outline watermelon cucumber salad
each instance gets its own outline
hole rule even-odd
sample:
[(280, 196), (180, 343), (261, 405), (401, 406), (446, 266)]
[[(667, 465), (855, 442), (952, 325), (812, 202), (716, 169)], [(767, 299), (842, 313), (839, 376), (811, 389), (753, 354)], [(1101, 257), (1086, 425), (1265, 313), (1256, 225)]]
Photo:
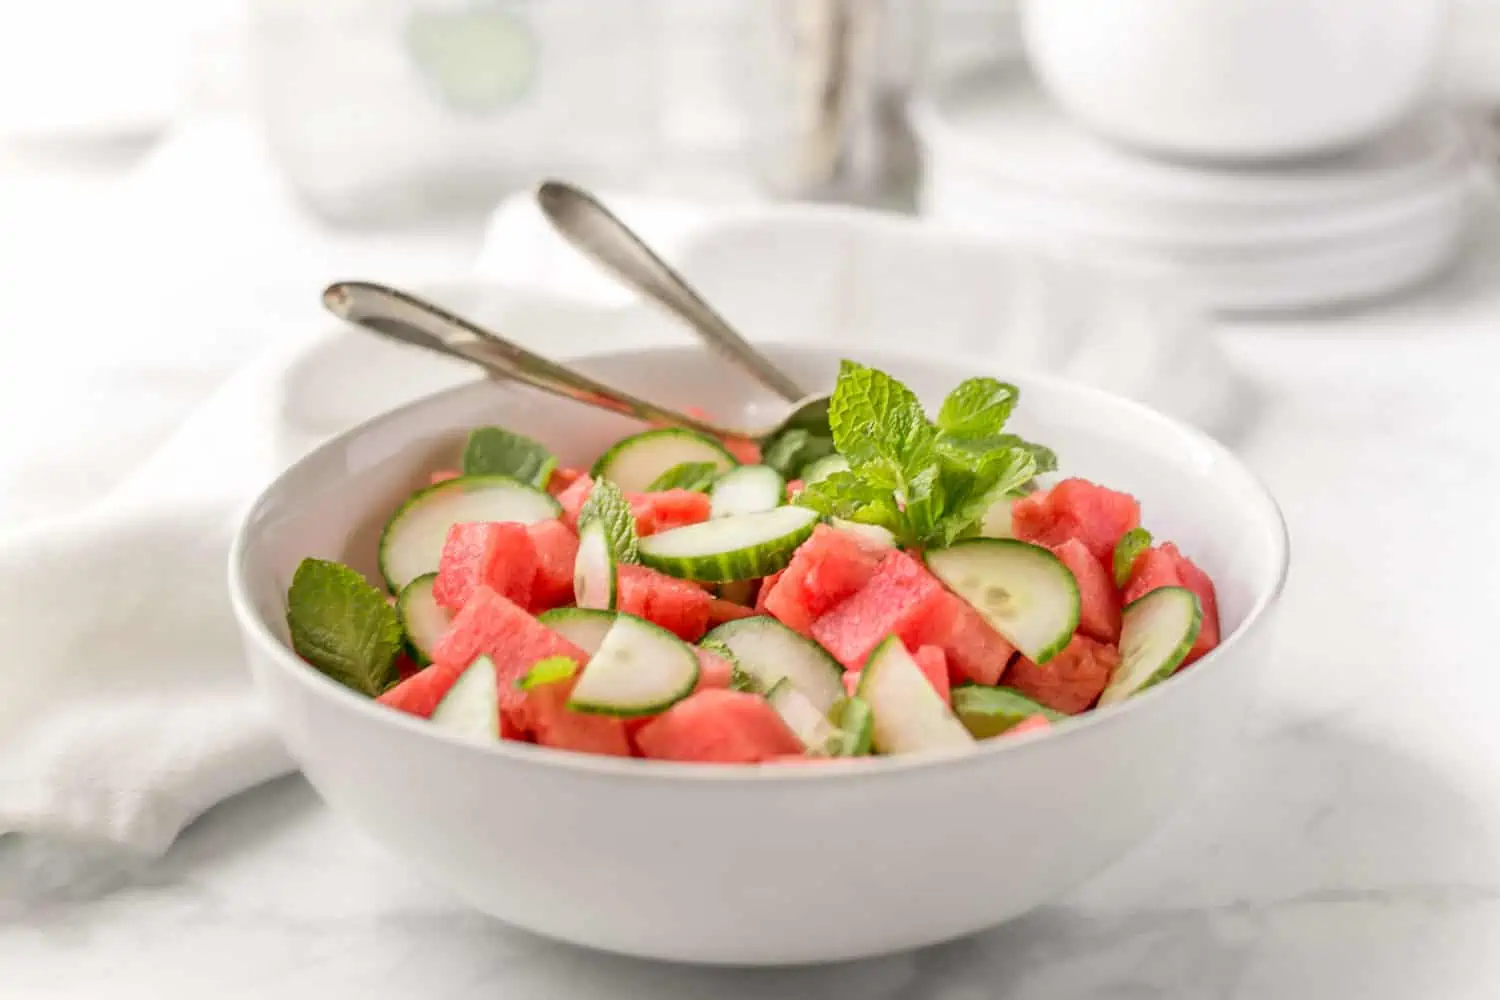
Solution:
[(755, 764), (972, 749), (977, 741), (1048, 728), (1062, 719), (1129, 698), (1203, 656), (1220, 641), (1216, 597), (1211, 580), (1171, 543), (1153, 544), (1134, 497), (1079, 478), (1056, 479), (1056, 455), (1003, 429), (1020, 396), (1016, 387), (987, 377), (964, 381), (931, 420), (909, 388), (882, 372), (845, 361), (831, 399), (827, 430), (793, 429), (760, 447), (672, 428), (651, 429), (616, 442), (588, 471), (562, 467), (543, 444), (496, 426), (471, 432), (460, 469), (440, 471), (391, 515), (379, 543), (380, 587), (341, 564), (307, 558), (294, 574), (287, 615), (293, 647), (309, 664), (346, 686), (463, 738), (528, 742), (561, 750), (677, 761)]

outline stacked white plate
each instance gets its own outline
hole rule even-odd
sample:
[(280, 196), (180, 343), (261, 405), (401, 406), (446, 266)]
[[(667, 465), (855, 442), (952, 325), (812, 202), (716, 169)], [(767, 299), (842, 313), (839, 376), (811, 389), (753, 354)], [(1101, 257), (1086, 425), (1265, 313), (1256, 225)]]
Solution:
[(1343, 305), (1389, 294), (1417, 283), (1445, 267), (1461, 247), (1477, 170), (1477, 153), (1459, 120), (1435, 110), (1362, 148), (1327, 158), (1270, 167), (1230, 168), (1163, 161), (1110, 146), (1065, 119), (1017, 69), (968, 74), (940, 86), (913, 107), (913, 122), (926, 156), (921, 201), (923, 213), (943, 222), (1107, 257), (1147, 261), (1175, 268), (1206, 304), (1228, 312), (1265, 312)]

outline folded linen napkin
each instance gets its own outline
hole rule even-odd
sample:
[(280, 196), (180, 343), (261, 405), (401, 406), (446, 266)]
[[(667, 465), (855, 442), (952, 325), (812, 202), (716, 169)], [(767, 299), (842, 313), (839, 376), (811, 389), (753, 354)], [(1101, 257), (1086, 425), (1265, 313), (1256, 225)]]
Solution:
[[(110, 494), (81, 512), (0, 538), (0, 602), (12, 624), (0, 718), (0, 833), (19, 832), (152, 854), (164, 851), (184, 825), (215, 802), (292, 768), (250, 686), (224, 590), (225, 555), (237, 515), (271, 476), (317, 441), (390, 406), (470, 376), (462, 366), (383, 344), (347, 330), (286, 343), (240, 370), (179, 426), (174, 436)], [(1197, 316), (1152, 281), (933, 232), (908, 222), (811, 209), (710, 212), (620, 200), (619, 208), (755, 337), (861, 344), (910, 342), (1074, 374), (1153, 400), (1212, 426), (1226, 412), (1233, 394)], [(547, 232), (529, 205), (517, 201), (497, 211), (473, 280), (433, 293), (439, 299), (555, 356), (686, 337), (671, 321), (620, 292)]]

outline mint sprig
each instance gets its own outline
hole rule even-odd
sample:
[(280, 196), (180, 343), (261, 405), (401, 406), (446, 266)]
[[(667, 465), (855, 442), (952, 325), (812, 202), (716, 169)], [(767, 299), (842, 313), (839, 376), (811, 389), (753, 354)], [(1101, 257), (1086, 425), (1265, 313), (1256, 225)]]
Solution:
[(316, 669), (347, 687), (373, 698), (384, 692), (396, 679), (395, 660), (404, 636), (396, 611), (387, 602), (385, 596), (354, 569), (332, 561), (307, 558), (296, 569), (287, 597), (287, 619), (293, 650)]
[(1118, 542), (1113, 553), (1112, 566), (1112, 573), (1117, 587), (1124, 588), (1128, 583), (1136, 562), (1149, 548), (1153, 540), (1150, 532), (1138, 526), (1126, 532)]
[(837, 450), (848, 460), (851, 468), (809, 486), (795, 501), (825, 515), (888, 528), (903, 546), (946, 546), (972, 529), (995, 500), (1020, 490), (1043, 469), (1055, 468), (1056, 458), (1051, 451), (1001, 431), (1020, 398), (1017, 387), (991, 378), (968, 379), (947, 396), (936, 422), (929, 421), (916, 395), (899, 381), (875, 369), (844, 360), (829, 408), (830, 427)]
[(603, 524), (605, 536), (616, 562), (635, 563), (639, 561), (635, 518), (629, 503), (617, 485), (610, 481), (601, 479), (596, 481), (580, 510), (577, 525), (580, 532), (591, 522), (599, 521)]
[(465, 475), (503, 475), (544, 490), (552, 472), (557, 467), (557, 460), (547, 448), (531, 438), (497, 427), (481, 427), (472, 431), (468, 437), (462, 460), (462, 468)]
[(648, 493), (676, 489), (683, 489), (695, 492), (706, 492), (717, 477), (717, 464), (710, 462), (685, 462), (672, 466), (656, 478), (647, 488)]

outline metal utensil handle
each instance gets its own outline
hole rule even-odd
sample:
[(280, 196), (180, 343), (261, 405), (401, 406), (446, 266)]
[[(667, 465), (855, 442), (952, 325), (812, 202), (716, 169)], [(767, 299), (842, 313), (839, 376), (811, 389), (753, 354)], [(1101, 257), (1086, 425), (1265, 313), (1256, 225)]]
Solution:
[(541, 391), (586, 405), (646, 421), (687, 428), (714, 436), (744, 438), (744, 432), (700, 420), (618, 390), (551, 361), (416, 296), (392, 288), (368, 282), (341, 282), (330, 285), (323, 293), (324, 305), (335, 315), (387, 337), (479, 365), (491, 373), (523, 383)]
[(808, 396), (803, 388), (739, 335), (694, 289), (630, 229), (589, 193), (560, 181), (546, 181), (537, 188), (536, 199), (540, 209), (559, 234), (603, 268), (685, 321), (712, 350), (751, 373), (760, 383), (790, 403)]

